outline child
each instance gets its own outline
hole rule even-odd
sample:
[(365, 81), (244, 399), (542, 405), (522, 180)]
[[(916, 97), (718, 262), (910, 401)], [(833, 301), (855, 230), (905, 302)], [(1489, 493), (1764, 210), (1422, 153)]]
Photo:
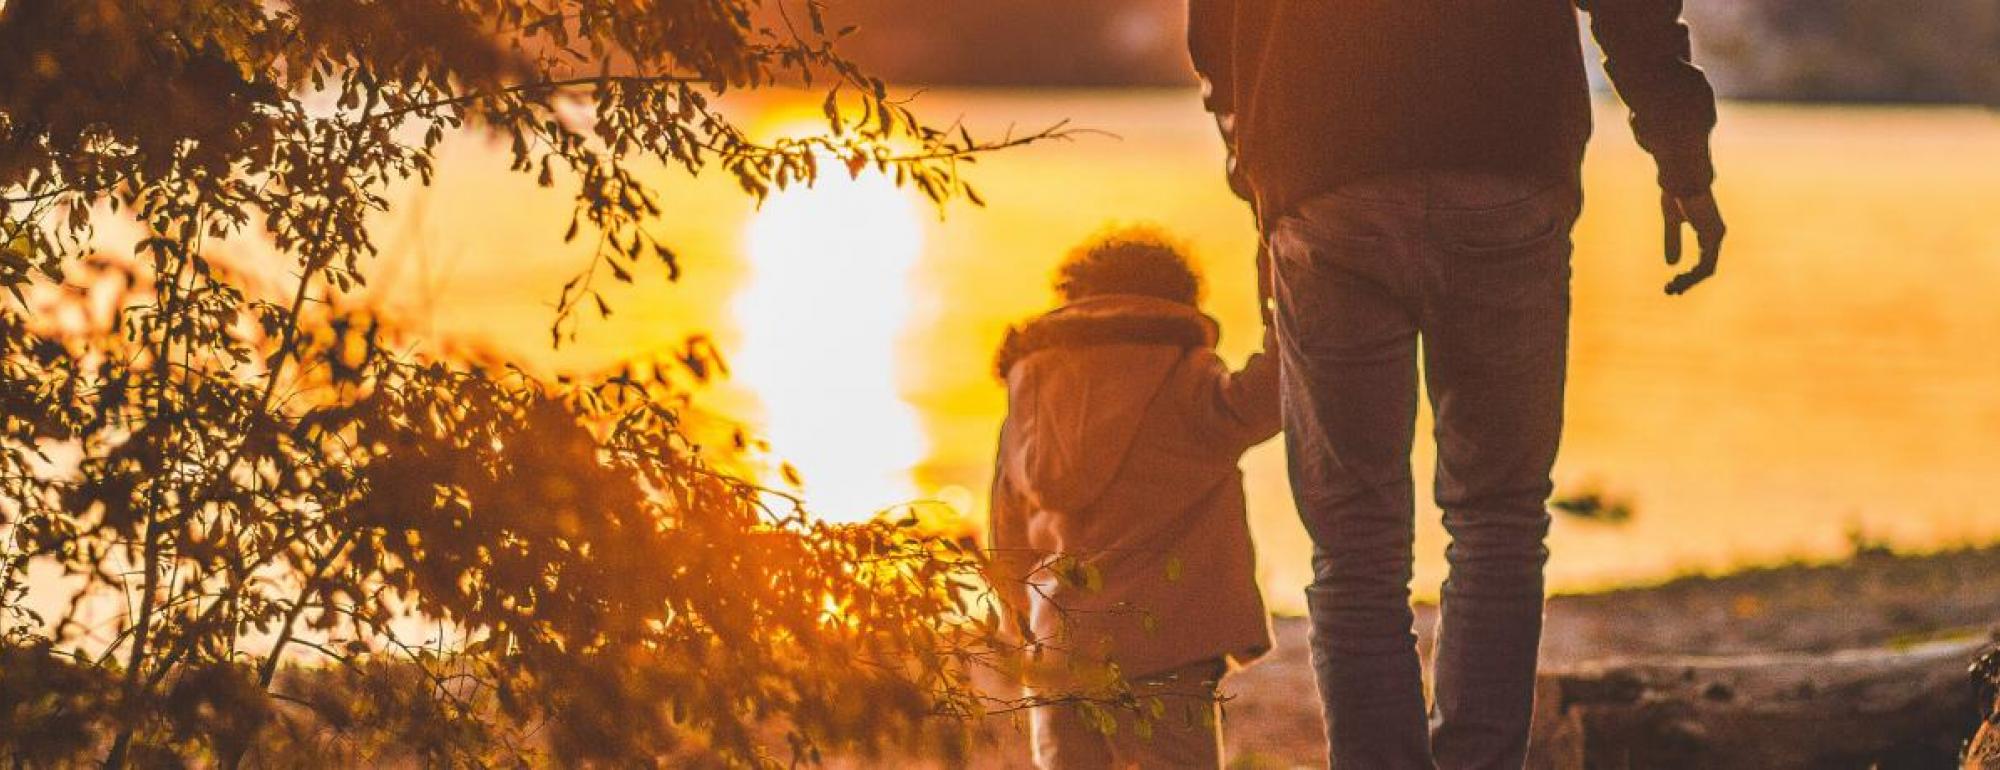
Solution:
[(1199, 278), (1178, 245), (1151, 229), (1127, 229), (1106, 234), (1072, 251), (1058, 270), (1056, 288), (1063, 305), (1008, 333), (996, 365), (1008, 388), (1009, 412), (1001, 431), (991, 509), (996, 591), (1042, 653), (1026, 684), (1054, 700), (1109, 670), (1122, 675), (1141, 699), (1160, 698), (1167, 712), (1142, 731), (1130, 710), (1052, 704), (1033, 709), (1034, 761), (1045, 770), (1120, 768), (1220, 768), (1222, 751), (1215, 686), (1224, 672), (1248, 664), (1271, 648), (1269, 625), (1255, 575), (1239, 459), (1249, 448), (1276, 435), (1280, 424), (1275, 356), (1260, 351), (1239, 372), (1231, 372), (1215, 352), (1219, 326), (1198, 309)]

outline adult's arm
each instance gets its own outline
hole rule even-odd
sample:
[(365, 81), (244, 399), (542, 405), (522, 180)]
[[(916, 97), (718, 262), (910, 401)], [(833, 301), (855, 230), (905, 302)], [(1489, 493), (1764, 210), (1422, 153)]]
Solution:
[(1190, 57), (1200, 81), (1204, 108), (1213, 114), (1227, 151), (1227, 175), (1232, 192), (1246, 201), (1254, 200), (1253, 192), (1238, 163), (1236, 135), (1238, 96), (1234, 69), (1237, 64), (1238, 0), (1189, 0), (1188, 38)]
[(1667, 283), (1667, 294), (1683, 294), (1715, 274), (1727, 228), (1710, 189), (1715, 177), (1708, 138), (1716, 122), (1715, 94), (1702, 71), (1693, 64), (1689, 31), (1681, 19), (1683, 0), (1577, 0), (1579, 6), (1590, 13), (1592, 30), (1605, 54), (1605, 69), (1631, 110), (1631, 123), (1638, 142), (1656, 161), (1662, 193), (1665, 259), (1670, 266), (1681, 262), (1683, 224), (1694, 228), (1701, 252), (1697, 264)]
[(1578, 6), (1590, 14), (1591, 28), (1604, 53), (1607, 74), (1631, 110), (1631, 124), (1639, 144), (1656, 159), (1661, 189), (1676, 197), (1698, 196), (1708, 190), (1714, 177), (1708, 138), (1716, 122), (1715, 94), (1701, 69), (1693, 64), (1688, 26), (1681, 20), (1683, 0), (1577, 0)]
[(1234, 0), (1189, 0), (1188, 39), (1190, 57), (1201, 82), (1204, 107), (1220, 119), (1234, 114), (1232, 89), (1234, 82), (1231, 72), (1234, 38)]

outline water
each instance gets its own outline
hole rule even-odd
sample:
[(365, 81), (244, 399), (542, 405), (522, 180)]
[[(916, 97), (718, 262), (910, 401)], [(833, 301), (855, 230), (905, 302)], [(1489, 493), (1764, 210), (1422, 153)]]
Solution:
[[(1854, 532), (1904, 547), (1929, 548), (2000, 536), (2000, 504), (1989, 491), (2000, 474), (2000, 117), (1976, 110), (1730, 105), (1717, 136), (1718, 194), (1733, 227), (1721, 275), (1689, 297), (1667, 298), (1651, 162), (1632, 144), (1617, 105), (1604, 105), (1586, 171), (1587, 208), (1577, 233), (1575, 325), (1568, 436), (1557, 474), (1560, 489), (1598, 488), (1633, 502), (1636, 516), (1624, 526), (1561, 519), (1552, 536), (1551, 578), (1558, 588), (1581, 589), (1782, 558), (1839, 556)], [(878, 275), (859, 259), (816, 299), (810, 292), (746, 318), (740, 298), (760, 294), (743, 255), (756, 213), (719, 175), (689, 182), (661, 173), (669, 188), (667, 233), (686, 257), (687, 279), (671, 287), (643, 274), (637, 287), (612, 293), (617, 316), (585, 325), (578, 346), (547, 352), (548, 301), (585, 255), (560, 243), (568, 201), (503, 173), (491, 147), (460, 145), (420, 219), (391, 230), (388, 282), (406, 311), (445, 336), (512, 349), (550, 366), (585, 366), (662, 348), (691, 331), (711, 331), (728, 351), (759, 339), (815, 339), (815, 356), (844, 335), (862, 352), (894, 339), (893, 374), (828, 381), (877, 383), (871, 398), (905, 403), (921, 439), (874, 447), (869, 433), (772, 427), (781, 454), (841, 456), (840, 468), (888, 475), (873, 506), (916, 494), (981, 505), (1003, 402), (989, 359), (1006, 326), (1047, 306), (1049, 273), (1066, 248), (1110, 222), (1158, 222), (1190, 240), (1209, 276), (1207, 308), (1224, 323), (1223, 355), (1238, 362), (1257, 341), (1250, 218), (1219, 182), (1220, 148), (1192, 93), (1180, 91), (932, 92), (917, 102), (920, 112), (944, 121), (962, 114), (974, 129), (1034, 128), (1062, 119), (1103, 132), (990, 157), (972, 171), (989, 208), (960, 207), (883, 226), (915, 228), (921, 255)], [(1308, 570), (1304, 533), (1294, 518), (1275, 441), (1247, 458), (1253, 526), (1273, 606), (1296, 610)], [(790, 396), (725, 386), (705, 398), (756, 423), (799, 410)], [(1420, 511), (1418, 593), (1435, 595), (1444, 539), (1434, 508)], [(780, 99), (744, 106), (776, 124), (813, 107)], [(857, 293), (883, 302), (883, 312), (836, 312)], [(806, 336), (784, 333), (785, 324), (834, 325)], [(1420, 488), (1428, 489), (1428, 446), (1416, 458)], [(867, 506), (850, 501), (832, 515), (865, 514)], [(843, 483), (842, 500), (869, 499)]]

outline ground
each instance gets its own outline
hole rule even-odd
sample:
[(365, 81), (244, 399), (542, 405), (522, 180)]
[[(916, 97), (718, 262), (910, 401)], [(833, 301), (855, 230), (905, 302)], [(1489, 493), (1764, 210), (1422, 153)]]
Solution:
[[(1897, 555), (1870, 549), (1833, 565), (1790, 564), (1713, 577), (1687, 577), (1656, 585), (1550, 599), (1544, 645), (1544, 668), (1555, 669), (1593, 660), (1670, 655), (1723, 655), (1761, 651), (1821, 652), (1854, 647), (1892, 646), (1957, 635), (1986, 633), (2000, 622), (2000, 546), (1920, 555)], [(1232, 770), (1268, 770), (1323, 766), (1321, 730), (1305, 644), (1306, 622), (1299, 618), (1276, 618), (1277, 649), (1269, 658), (1225, 682), (1227, 739)], [(985, 770), (1026, 768), (1026, 731), (1006, 721), (983, 732), (987, 744), (973, 766)], [(1427, 648), (1436, 608), (1419, 607), (1420, 647)]]

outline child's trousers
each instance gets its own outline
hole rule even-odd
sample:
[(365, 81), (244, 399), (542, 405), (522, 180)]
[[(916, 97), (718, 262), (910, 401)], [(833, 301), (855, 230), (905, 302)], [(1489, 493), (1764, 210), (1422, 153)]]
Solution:
[(1227, 666), (1220, 660), (1208, 660), (1164, 672), (1132, 678), (1131, 686), (1143, 709), (1150, 698), (1159, 698), (1165, 713), (1152, 721), (1150, 735), (1142, 735), (1136, 713), (1110, 705), (1101, 712), (1115, 719), (1116, 727), (1108, 734), (1090, 721), (1076, 704), (1053, 704), (1034, 709), (1031, 722), (1035, 765), (1042, 770), (1125, 770), (1184, 769), (1219, 770), (1222, 766), (1221, 710), (1216, 688)]

